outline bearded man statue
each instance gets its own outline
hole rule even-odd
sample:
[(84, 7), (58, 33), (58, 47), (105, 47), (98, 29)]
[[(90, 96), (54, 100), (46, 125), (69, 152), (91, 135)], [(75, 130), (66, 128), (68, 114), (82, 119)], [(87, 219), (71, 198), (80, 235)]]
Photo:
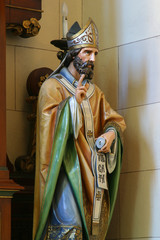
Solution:
[(92, 19), (89, 19), (86, 25), (81, 29), (77, 22), (74, 23), (67, 34), (67, 38), (68, 50), (60, 65), (43, 84), (40, 90), (37, 109), (37, 138), (35, 186), (34, 211), (33, 239), (37, 240), (48, 239), (87, 239), (101, 240), (105, 239), (112, 215), (116, 198), (120, 173), (122, 153), (122, 134), (126, 127), (123, 117), (113, 110), (105, 98), (104, 93), (92, 81), (95, 60), (98, 53), (98, 31), (96, 26)]

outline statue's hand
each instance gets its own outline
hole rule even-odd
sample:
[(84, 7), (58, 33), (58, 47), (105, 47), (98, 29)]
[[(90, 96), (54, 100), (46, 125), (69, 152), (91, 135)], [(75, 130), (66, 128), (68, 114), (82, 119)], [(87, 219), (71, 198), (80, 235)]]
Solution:
[(105, 133), (100, 136), (101, 137), (105, 138), (105, 145), (97, 152), (101, 152), (105, 153), (109, 152), (113, 141), (115, 138), (115, 132), (113, 131), (109, 131)]
[(75, 96), (76, 100), (80, 105), (86, 96), (87, 91), (89, 87), (89, 85), (87, 82), (83, 87), (82, 82), (84, 79), (85, 75), (83, 74), (82, 74), (78, 82), (78, 85), (76, 89)]

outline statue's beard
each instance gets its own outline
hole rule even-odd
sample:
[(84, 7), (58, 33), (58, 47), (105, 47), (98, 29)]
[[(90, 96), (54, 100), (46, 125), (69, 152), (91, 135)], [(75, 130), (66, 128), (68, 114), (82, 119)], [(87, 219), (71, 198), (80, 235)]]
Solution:
[(91, 80), (93, 77), (94, 63), (91, 61), (89, 61), (83, 62), (82, 59), (81, 59), (77, 56), (76, 56), (73, 61), (73, 64), (75, 68), (80, 75), (85, 74), (85, 79)]

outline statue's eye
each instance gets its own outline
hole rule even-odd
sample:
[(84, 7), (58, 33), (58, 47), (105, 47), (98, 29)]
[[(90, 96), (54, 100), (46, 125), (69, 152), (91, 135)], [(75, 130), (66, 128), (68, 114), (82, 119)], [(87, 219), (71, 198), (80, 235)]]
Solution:
[(86, 51), (84, 52), (88, 55), (90, 55), (91, 51)]

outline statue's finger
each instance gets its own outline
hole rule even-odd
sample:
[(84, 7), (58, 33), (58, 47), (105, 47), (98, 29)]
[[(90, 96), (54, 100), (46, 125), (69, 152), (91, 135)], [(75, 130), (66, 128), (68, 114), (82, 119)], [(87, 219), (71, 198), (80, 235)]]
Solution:
[(82, 83), (84, 79), (85, 75), (86, 74), (82, 74), (78, 82), (78, 87), (82, 86)]

